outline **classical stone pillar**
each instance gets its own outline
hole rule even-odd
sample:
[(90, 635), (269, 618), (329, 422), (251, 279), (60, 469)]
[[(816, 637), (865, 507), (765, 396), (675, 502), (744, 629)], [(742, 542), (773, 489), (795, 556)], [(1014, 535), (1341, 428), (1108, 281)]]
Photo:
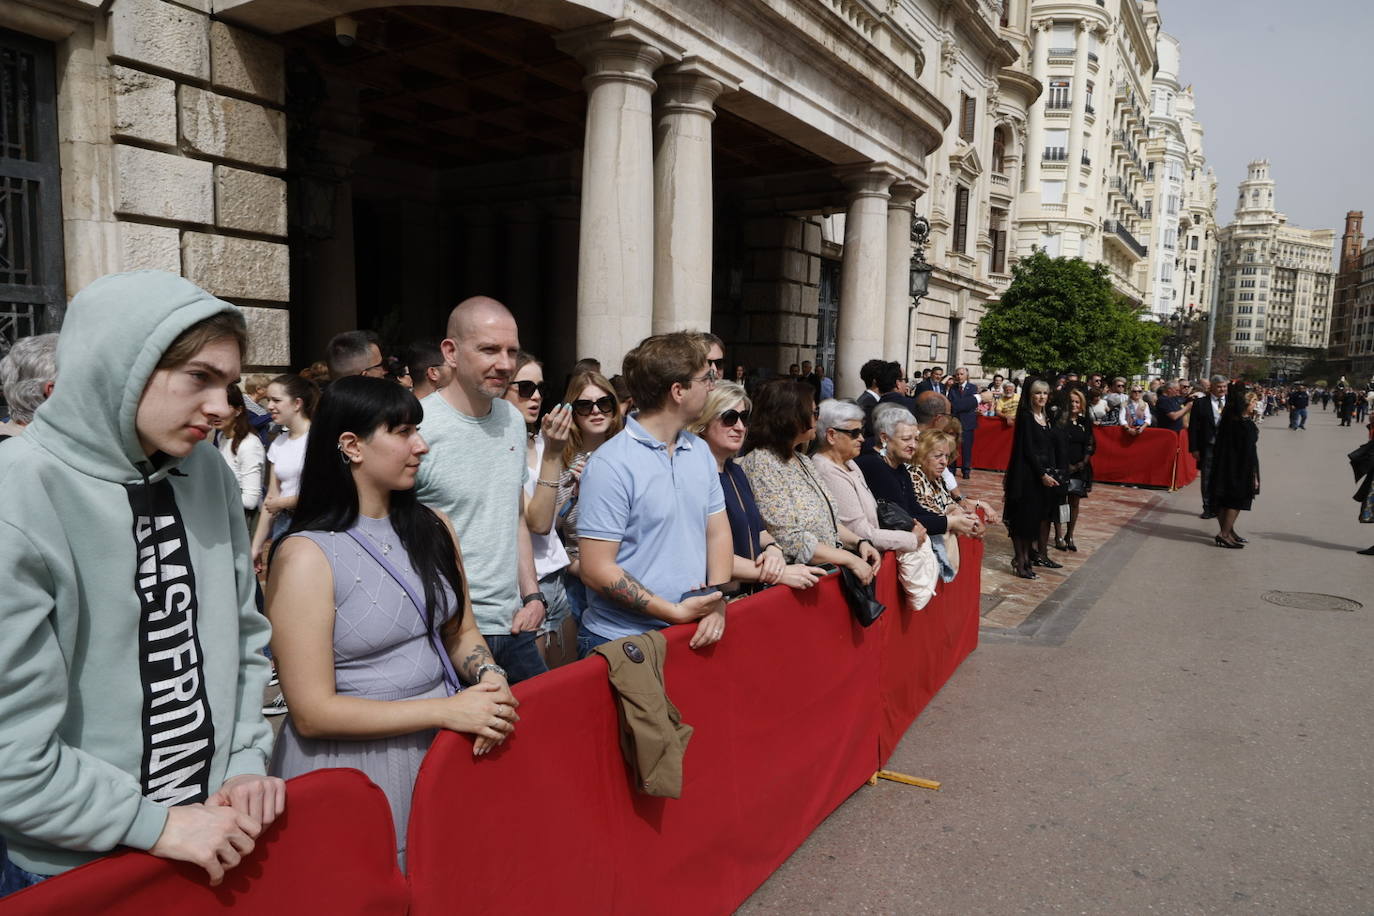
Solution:
[(1087, 84), (1089, 78), (1088, 61), (1088, 31), (1090, 24), (1086, 21), (1080, 21), (1076, 33), (1075, 58), (1074, 72), (1071, 85), (1072, 103), (1069, 135), (1066, 195), (1077, 194), (1081, 177), (1080, 166), (1085, 147), (1083, 135), (1086, 122)]
[(905, 368), (909, 357), (906, 352), (909, 311), (911, 306), (909, 291), (909, 272), (912, 249), (910, 238), (914, 201), (920, 189), (908, 182), (895, 182), (890, 189), (887, 216), (886, 261), (886, 274), (883, 359), (900, 362)]
[[(1041, 165), (1044, 149), (1044, 109), (1047, 93), (1031, 104), (1028, 114), (1027, 144), (1025, 152), (1026, 190), (1040, 194)], [(1034, 26), (1032, 33), (1033, 46), (1032, 55), (1032, 76), (1045, 87), (1048, 70), (1048, 48), (1051, 38), (1052, 21), (1042, 21)]]
[(685, 329), (710, 330), (711, 316), (713, 233), (712, 125), (715, 116), (714, 101), (723, 92), (736, 90), (738, 83), (700, 58), (690, 58), (657, 74), (660, 89), (654, 134), (654, 197), (653, 334)]
[(625, 21), (568, 32), (556, 39), (559, 47), (577, 58), (588, 71), (583, 83), (588, 94), (582, 179), (579, 254), (577, 356), (599, 358), (608, 376), (619, 372), (623, 355), (652, 331), (653, 265), (653, 144), (652, 97), (657, 85), (651, 75), (664, 59), (664, 52), (650, 42), (654, 37), (635, 23)]
[(867, 165), (838, 173), (850, 194), (846, 213), (838, 324), (835, 381), (837, 393), (857, 393), (863, 388), (859, 372), (861, 364), (884, 353), (884, 313), (887, 271), (888, 190), (895, 176), (881, 166)]

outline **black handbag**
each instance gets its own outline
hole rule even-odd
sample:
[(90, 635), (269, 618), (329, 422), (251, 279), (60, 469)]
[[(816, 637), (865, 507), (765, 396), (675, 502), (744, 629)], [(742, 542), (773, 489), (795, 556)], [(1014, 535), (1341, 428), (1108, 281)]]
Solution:
[(1072, 497), (1082, 497), (1087, 495), (1087, 485), (1085, 480), (1081, 478), (1070, 478), (1067, 483), (1066, 495)]
[(841, 589), (849, 606), (857, 621), (865, 628), (870, 626), (885, 612), (885, 606), (876, 599), (875, 580), (871, 580), (867, 585), (861, 584), (856, 574), (847, 567), (840, 567), (840, 579)]
[(912, 531), (916, 521), (902, 506), (888, 500), (880, 499), (876, 501), (879, 527), (888, 530)]

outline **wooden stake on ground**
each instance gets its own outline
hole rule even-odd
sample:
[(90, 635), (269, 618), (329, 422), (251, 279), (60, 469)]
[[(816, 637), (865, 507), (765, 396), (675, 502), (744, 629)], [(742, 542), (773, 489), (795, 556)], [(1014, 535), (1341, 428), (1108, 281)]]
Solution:
[(868, 781), (868, 785), (876, 785), (879, 778), (904, 784), (938, 791), (941, 787), (941, 782), (935, 781), (887, 770), (878, 770)]

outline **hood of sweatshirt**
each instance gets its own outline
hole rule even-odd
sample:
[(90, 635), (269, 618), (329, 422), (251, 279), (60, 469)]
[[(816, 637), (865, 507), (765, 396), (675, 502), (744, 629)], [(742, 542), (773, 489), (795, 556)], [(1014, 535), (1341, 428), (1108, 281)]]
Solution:
[(71, 301), (59, 339), (57, 355), (60, 374), (51, 397), (39, 408), (24, 435), (33, 443), (80, 472), (104, 480), (125, 484), (160, 479), (181, 463), (176, 459), (164, 460), (155, 470), (141, 448), (136, 431), (136, 417), (140, 398), (160, 359), (174, 340), (189, 327), (219, 312), (238, 312), (236, 307), (207, 293), (189, 281), (166, 272), (147, 270), (106, 276), (90, 284)]

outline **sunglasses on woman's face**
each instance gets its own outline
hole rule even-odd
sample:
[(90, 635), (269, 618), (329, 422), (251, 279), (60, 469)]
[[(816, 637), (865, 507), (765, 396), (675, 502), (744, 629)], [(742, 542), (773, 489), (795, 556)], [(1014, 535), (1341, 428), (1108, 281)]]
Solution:
[(837, 428), (832, 428), (834, 432), (848, 436), (852, 440), (857, 440), (861, 438), (863, 433), (862, 427), (858, 428), (849, 429)]
[(747, 426), (750, 418), (750, 410), (744, 410), (730, 409), (723, 412), (719, 415), (722, 425), (726, 428), (734, 427), (738, 423), (742, 423)]
[(608, 415), (613, 413), (617, 407), (617, 403), (614, 397), (608, 395), (595, 400), (585, 399), (574, 400), (571, 405), (576, 415), (583, 417), (590, 416), (594, 409)]
[(542, 392), (543, 384), (532, 380), (521, 380), (512, 382), (511, 385), (516, 391), (518, 395), (521, 399), (529, 399), (533, 397), (536, 392)]

